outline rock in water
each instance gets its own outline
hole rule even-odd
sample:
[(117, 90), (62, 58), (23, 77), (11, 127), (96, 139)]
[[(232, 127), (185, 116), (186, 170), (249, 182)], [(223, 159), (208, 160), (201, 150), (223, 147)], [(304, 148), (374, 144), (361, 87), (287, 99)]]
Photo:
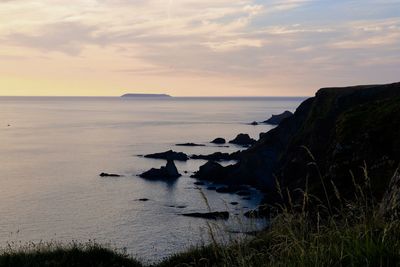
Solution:
[(179, 143), (181, 144), (176, 144), (176, 146), (181, 146), (196, 147), (202, 147), (206, 146), (204, 144), (188, 143)]
[(210, 212), (206, 213), (193, 213), (181, 214), (181, 215), (189, 217), (203, 218), (206, 219), (219, 220), (217, 219), (225, 220), (229, 219), (229, 212)]
[(181, 176), (181, 175), (178, 171), (176, 166), (175, 165), (173, 160), (168, 160), (165, 168), (167, 173), (168, 177), (175, 178), (176, 176), (176, 178)]
[(166, 165), (165, 167), (163, 166), (159, 169), (157, 169), (153, 168), (139, 175), (140, 177), (148, 179), (175, 179), (180, 177), (181, 175), (178, 171), (173, 161), (174, 160), (168, 160)]
[(102, 173), (98, 176), (103, 177), (121, 177), (121, 175), (116, 174)]
[(181, 152), (177, 152), (170, 150), (169, 151), (158, 153), (150, 154), (143, 156), (146, 158), (163, 159), (168, 160), (187, 161), (189, 158), (185, 153)]
[(228, 142), (230, 143), (245, 146), (251, 145), (257, 142), (253, 139), (247, 134), (239, 134), (236, 138)]
[(272, 115), (271, 118), (263, 122), (265, 123), (273, 125), (279, 125), (283, 120), (292, 116), (293, 116), (293, 113), (289, 111), (286, 111), (282, 113), (277, 115)]
[(191, 155), (190, 158), (193, 159), (199, 159), (217, 161), (222, 161), (239, 160), (240, 156), (240, 151), (238, 151), (231, 154), (227, 153), (216, 152), (212, 154), (206, 155)]
[(212, 181), (219, 180), (223, 177), (220, 177), (220, 170), (224, 169), (223, 168), (222, 165), (219, 164), (213, 161), (208, 161), (206, 164), (202, 165), (199, 169), (199, 171), (195, 172), (196, 173), (190, 177), (195, 178), (206, 180), (210, 180)]
[(225, 144), (226, 142), (227, 141), (223, 138), (217, 138), (212, 141), (211, 142), (211, 143), (218, 144)]

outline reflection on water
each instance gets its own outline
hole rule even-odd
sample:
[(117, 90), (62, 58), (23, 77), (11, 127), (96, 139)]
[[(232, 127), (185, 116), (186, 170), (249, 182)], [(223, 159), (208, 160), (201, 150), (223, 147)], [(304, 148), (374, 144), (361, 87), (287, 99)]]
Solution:
[[(3, 247), (8, 241), (71, 240), (86, 241), (90, 239), (127, 249), (129, 253), (150, 260), (159, 259), (207, 238), (204, 228), (205, 220), (181, 216), (180, 213), (205, 212), (207, 209), (203, 199), (190, 174), (206, 162), (202, 160), (190, 160), (186, 162), (176, 162), (177, 168), (185, 176), (173, 181), (148, 181), (135, 176), (151, 168), (165, 165), (165, 161), (135, 156), (172, 149), (190, 154), (210, 154), (217, 151), (233, 152), (242, 148), (235, 146), (221, 147), (207, 144), (216, 137), (223, 137), (229, 140), (242, 132), (257, 138), (260, 132), (268, 131), (271, 127), (266, 125), (250, 126), (248, 122), (265, 120), (273, 113), (278, 113), (286, 109), (294, 110), (302, 99), (209, 99), (176, 98), (165, 100), (137, 100), (114, 98), (21, 98), (5, 97), (0, 99), (0, 156), (1, 160), (0, 189), (0, 243)], [(254, 190), (250, 201), (233, 194), (220, 194), (207, 189), (207, 184), (200, 187), (206, 195), (212, 209), (216, 211), (229, 210), (233, 214), (239, 214), (256, 206), (262, 196)], [(205, 143), (206, 147), (178, 147), (173, 145), (186, 142)], [(125, 176), (117, 178), (97, 176), (102, 172), (117, 173)], [(235, 217), (226, 222), (235, 233)], [(136, 201), (146, 197), (149, 201)], [(240, 202), (236, 207), (230, 202)]]

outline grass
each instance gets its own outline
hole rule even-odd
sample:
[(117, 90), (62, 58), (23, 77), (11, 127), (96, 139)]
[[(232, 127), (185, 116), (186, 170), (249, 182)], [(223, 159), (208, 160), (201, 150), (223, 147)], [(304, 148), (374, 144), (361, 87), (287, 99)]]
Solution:
[(62, 244), (50, 243), (28, 244), (22, 247), (14, 248), (11, 245), (4, 249), (0, 253), (0, 267), (54, 267), (58, 266), (89, 267), (115, 267), (119, 266), (132, 267), (138, 267), (143, 265), (138, 261), (130, 258), (124, 253), (91, 242), (85, 244), (71, 243), (66, 245)]
[[(400, 222), (397, 218), (383, 217), (380, 204), (372, 197), (370, 183), (366, 167), (364, 171), (365, 178), (363, 184), (354, 184), (354, 197), (350, 200), (343, 199), (339, 191), (333, 183), (322, 182), (335, 192), (334, 196), (330, 196), (324, 201), (309, 195), (306, 189), (303, 193), (303, 200), (297, 205), (292, 203), (289, 192), (278, 189), (283, 199), (289, 199), (286, 205), (276, 207), (279, 211), (272, 216), (269, 228), (259, 233), (256, 237), (240, 242), (233, 242), (227, 246), (214, 243), (208, 246), (195, 249), (174, 256), (158, 265), (161, 266), (300, 266), (400, 266)], [(329, 198), (336, 198), (336, 202), (330, 202)], [(330, 203), (337, 203), (330, 207)]]
[[(297, 204), (292, 203), (289, 192), (282, 190), (277, 190), (283, 194), (288, 194), (283, 198), (291, 200), (285, 205), (275, 206), (276, 212), (270, 219), (270, 224), (268, 228), (253, 237), (239, 240), (232, 240), (228, 245), (217, 242), (215, 237), (226, 233), (218, 228), (208, 227), (213, 241), (210, 245), (195, 248), (173, 256), (153, 266), (156, 267), (183, 266), (372, 266), (400, 266), (400, 221), (394, 218), (384, 217), (380, 209), (380, 203), (372, 198), (369, 192), (371, 190), (367, 172), (365, 169), (365, 181), (362, 185), (354, 184), (354, 198), (347, 200), (343, 199), (338, 189), (331, 183), (324, 181), (325, 186), (335, 191), (335, 195), (329, 197), (336, 198), (335, 205), (328, 207), (326, 201), (318, 199), (308, 194), (306, 189), (303, 193), (303, 200)], [(20, 267), (47, 266), (147, 266), (134, 259), (129, 258), (126, 254), (91, 243), (86, 245), (74, 244), (66, 245), (45, 244), (29, 246), (17, 249), (7, 248), (0, 253), (0, 266), (16, 266)]]

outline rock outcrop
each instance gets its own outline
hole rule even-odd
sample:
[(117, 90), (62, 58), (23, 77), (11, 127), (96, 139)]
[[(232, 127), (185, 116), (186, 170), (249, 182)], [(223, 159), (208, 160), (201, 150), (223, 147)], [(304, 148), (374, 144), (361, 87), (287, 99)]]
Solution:
[(176, 146), (181, 146), (196, 147), (202, 147), (206, 146), (204, 144), (188, 143), (182, 143), (180, 144), (176, 144)]
[(265, 123), (273, 125), (279, 125), (283, 120), (288, 118), (294, 115), (293, 114), (293, 113), (289, 111), (286, 111), (282, 113), (277, 115), (272, 115), (271, 118), (263, 122)]
[(226, 142), (227, 141), (223, 138), (217, 138), (215, 139), (209, 143), (218, 144), (225, 144)]
[(183, 216), (191, 217), (208, 219), (215, 220), (225, 220), (229, 219), (229, 212), (210, 212), (206, 213), (192, 213), (180, 214)]
[(118, 174), (106, 173), (102, 172), (104, 173), (102, 173), (98, 176), (103, 177), (120, 177), (122, 176)]
[(212, 154), (206, 155), (191, 155), (190, 158), (193, 159), (199, 159), (213, 161), (222, 161), (239, 160), (240, 156), (240, 151), (239, 151), (232, 153), (228, 153), (216, 152)]
[(177, 152), (170, 150), (169, 151), (158, 153), (150, 154), (143, 156), (146, 158), (161, 159), (168, 160), (187, 161), (189, 158), (185, 153), (181, 152)]
[(251, 138), (248, 134), (239, 134), (236, 138), (230, 141), (229, 142), (229, 143), (238, 145), (245, 146), (254, 145), (252, 144), (256, 143), (256, 140)]
[(175, 179), (180, 177), (181, 175), (178, 171), (175, 165), (173, 160), (168, 160), (166, 165), (165, 167), (163, 166), (159, 169), (153, 168), (139, 175), (140, 177), (148, 179)]
[[(216, 173), (226, 181), (253, 185), (268, 191), (276, 191), (276, 179), (282, 188), (287, 188), (293, 192), (298, 188), (304, 188), (307, 180), (309, 193), (324, 199), (321, 180), (331, 185), (331, 180), (340, 191), (343, 197), (350, 197), (354, 192), (351, 172), (354, 176), (356, 181), (361, 183), (365, 179), (363, 167), (367, 169), (373, 193), (378, 199), (382, 197), (400, 160), (400, 83), (384, 85), (359, 86), (342, 88), (327, 88), (319, 90), (315, 97), (305, 100), (297, 109), (294, 115), (282, 121), (277, 127), (262, 135), (262, 138), (248, 149), (241, 152), (240, 162), (232, 166), (217, 168), (211, 173)], [(276, 201), (272, 194), (267, 194), (267, 201)], [(326, 186), (331, 190), (328, 194), (334, 197), (333, 186)]]
[(208, 161), (207, 163), (201, 166), (200, 167), (198, 171), (194, 173), (191, 177), (203, 180), (214, 181), (218, 181), (223, 179), (222, 172), (224, 169), (222, 165), (213, 161)]

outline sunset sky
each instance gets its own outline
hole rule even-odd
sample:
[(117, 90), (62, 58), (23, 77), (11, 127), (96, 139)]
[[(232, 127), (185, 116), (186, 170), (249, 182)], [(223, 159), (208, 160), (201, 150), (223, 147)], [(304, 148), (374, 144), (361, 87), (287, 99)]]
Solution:
[(0, 95), (95, 95), (108, 96), (126, 93), (166, 93), (178, 96), (213, 96), (217, 95), (252, 96), (311, 96), (319, 87), (392, 82), (400, 80), (400, 0), (390, 0), (263, 0), (0, 0)]

